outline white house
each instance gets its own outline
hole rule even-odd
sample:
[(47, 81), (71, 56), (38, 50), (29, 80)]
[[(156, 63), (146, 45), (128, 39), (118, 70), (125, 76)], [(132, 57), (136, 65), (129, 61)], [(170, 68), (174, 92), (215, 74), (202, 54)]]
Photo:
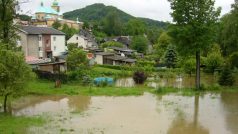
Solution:
[(78, 34), (73, 35), (67, 42), (67, 44), (73, 43), (78, 45), (78, 47), (82, 47), (84, 49), (92, 48), (97, 47), (97, 44), (92, 34), (89, 32), (85, 30), (80, 30), (80, 33)]
[(55, 56), (59, 56), (61, 53), (66, 51), (65, 40), (65, 35), (64, 33), (53, 28), (47, 27), (26, 26), (25, 26), (21, 26), (21, 27), (19, 30), (19, 34), (20, 38), (19, 45), (21, 46), (24, 53), (26, 57), (28, 56), (32, 56), (38, 58), (51, 58)]

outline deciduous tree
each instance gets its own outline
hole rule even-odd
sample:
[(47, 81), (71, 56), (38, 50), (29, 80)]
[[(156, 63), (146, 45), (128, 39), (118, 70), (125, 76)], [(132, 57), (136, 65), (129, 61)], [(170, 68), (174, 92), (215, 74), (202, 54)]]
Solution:
[(137, 50), (137, 52), (143, 53), (147, 53), (146, 52), (148, 48), (148, 43), (149, 43), (146, 37), (142, 36), (134, 36), (132, 39), (132, 44), (131, 42), (132, 49)]
[(23, 54), (19, 52), (15, 52), (11, 50), (7, 50), (2, 48), (0, 48), (0, 95), (4, 97), (4, 102), (3, 106), (4, 108), (4, 112), (7, 112), (7, 101), (8, 97), (14, 95), (18, 95), (22, 92), (27, 81), (28, 80), (30, 79), (31, 74), (31, 70), (29, 66), (25, 63)]
[(171, 7), (172, 11), (171, 15), (175, 24), (172, 25), (171, 28), (170, 34), (174, 39), (178, 49), (181, 54), (189, 54), (196, 55), (196, 88), (199, 89), (200, 87), (200, 54), (213, 42), (215, 34), (214, 33), (214, 27), (218, 20), (218, 18), (220, 14), (220, 9), (221, 8), (217, 9), (214, 7), (215, 1), (213, 0), (169, 0)]

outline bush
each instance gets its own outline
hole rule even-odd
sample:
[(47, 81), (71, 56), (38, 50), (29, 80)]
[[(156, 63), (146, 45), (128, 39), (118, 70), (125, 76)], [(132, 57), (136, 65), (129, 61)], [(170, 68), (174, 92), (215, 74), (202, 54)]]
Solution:
[(206, 65), (206, 71), (209, 73), (213, 73), (217, 70), (221, 69), (221, 68), (223, 64), (223, 56), (222, 58), (221, 54), (217, 53), (213, 53), (209, 54), (207, 58), (205, 63)]
[(190, 74), (190, 77), (194, 72), (195, 74), (196, 68), (196, 60), (193, 58), (189, 58), (191, 59), (187, 59), (183, 64), (183, 69), (185, 73)]
[(146, 81), (147, 77), (147, 75), (143, 72), (138, 71), (136, 72), (135, 72), (133, 76), (133, 80), (134, 80), (136, 84), (142, 84)]
[(56, 74), (55, 74), (48, 72), (37, 70), (34, 71), (39, 79), (44, 79), (52, 81), (60, 80), (61, 82), (66, 83), (68, 82), (68, 75), (64, 73)]
[(101, 50), (102, 49), (109, 47), (118, 47), (123, 48), (123, 44), (118, 42), (112, 41), (107, 41), (109, 42), (102, 43), (100, 46)]
[(93, 82), (93, 81), (90, 76), (85, 75), (85, 76), (82, 77), (82, 84), (85, 86), (91, 85)]
[(219, 80), (219, 84), (223, 86), (232, 86), (233, 85), (235, 81), (235, 77), (234, 77), (231, 69), (227, 64), (222, 70)]

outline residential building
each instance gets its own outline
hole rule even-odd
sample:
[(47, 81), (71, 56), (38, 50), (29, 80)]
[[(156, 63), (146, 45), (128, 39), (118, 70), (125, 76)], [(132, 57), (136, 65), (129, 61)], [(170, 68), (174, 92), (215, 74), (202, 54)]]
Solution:
[(95, 59), (95, 63), (101, 65), (106, 64), (106, 58), (110, 56), (113, 56), (114, 54), (114, 53), (100, 52), (99, 53), (95, 53), (95, 57), (94, 55)]
[(103, 65), (105, 64), (110, 65), (119, 65), (128, 64), (132, 65), (130, 64), (135, 64), (136, 60), (134, 59), (129, 58), (124, 56), (120, 56), (116, 54), (107, 52), (98, 52), (100, 53), (95, 53), (95, 60), (94, 60), (96, 64)]
[(63, 19), (63, 14), (61, 13), (59, 4), (57, 0), (54, 0), (54, 1), (51, 6), (52, 7), (48, 7), (44, 6), (44, 4), (42, 0), (41, 3), (39, 7), (37, 8), (34, 16), (32, 16), (31, 22), (33, 25), (40, 26), (44, 25), (45, 26), (51, 27), (53, 23), (57, 21), (63, 25), (66, 24), (70, 27), (73, 28), (77, 29), (81, 29), (83, 25), (83, 22), (76, 21)]
[(46, 27), (26, 26), (21, 26), (18, 33), (20, 37), (19, 45), (21, 46), (24, 53), (26, 57), (28, 56), (32, 56), (38, 58), (51, 58), (60, 55), (61, 53), (66, 51), (65, 40), (65, 34), (62, 32), (52, 28)]
[(109, 48), (105, 48), (109, 51), (114, 51), (115, 53), (116, 54), (120, 56), (129, 57), (134, 56), (132, 55), (136, 53), (136, 51), (128, 48), (113, 47), (107, 47)]
[(78, 45), (78, 47), (82, 47), (84, 49), (97, 48), (97, 44), (95, 39), (94, 37), (89, 31), (81, 29), (79, 33), (72, 36), (67, 42), (67, 44), (73, 43)]

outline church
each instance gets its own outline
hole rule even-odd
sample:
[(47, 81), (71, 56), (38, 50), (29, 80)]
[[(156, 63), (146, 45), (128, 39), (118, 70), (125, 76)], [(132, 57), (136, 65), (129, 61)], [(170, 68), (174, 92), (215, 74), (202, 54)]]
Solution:
[(48, 7), (44, 6), (44, 4), (42, 0), (41, 3), (39, 7), (37, 9), (34, 16), (32, 16), (31, 22), (33, 25), (40, 26), (44, 26), (51, 27), (54, 22), (58, 21), (62, 25), (67, 24), (69, 27), (77, 29), (81, 29), (83, 24), (82, 22), (70, 20), (63, 19), (63, 15), (61, 11), (60, 10), (59, 2), (56, 0), (54, 0), (51, 6), (52, 7)]

